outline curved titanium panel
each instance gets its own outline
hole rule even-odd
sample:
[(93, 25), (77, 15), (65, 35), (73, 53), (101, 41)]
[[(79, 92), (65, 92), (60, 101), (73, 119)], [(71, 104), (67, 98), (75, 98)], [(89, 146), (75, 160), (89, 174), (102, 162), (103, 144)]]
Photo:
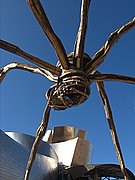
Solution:
[[(28, 149), (12, 139), (10, 137), (0, 130), (0, 159), (1, 157), (0, 166), (0, 179), (5, 180), (12, 180), (10, 179), (20, 180), (24, 178), (25, 171), (27, 163), (29, 156), (30, 151)], [(44, 180), (42, 179), (49, 180), (57, 180), (58, 176), (58, 164), (57, 157), (55, 160), (55, 156), (51, 154), (52, 150), (52, 149), (49, 144), (45, 143), (46, 144), (41, 146), (43, 147), (41, 148), (44, 155), (37, 154), (32, 169), (29, 180)], [(44, 154), (48, 154), (50, 156), (47, 156)]]
[[(35, 137), (29, 135), (16, 132), (4, 132), (14, 140), (26, 148), (28, 149), (26, 150), (31, 150), (33, 144), (35, 139)], [(58, 159), (57, 155), (54, 150), (47, 142), (43, 141), (41, 141), (40, 144), (40, 146), (38, 150), (38, 154), (39, 154), (50, 157), (56, 159)]]

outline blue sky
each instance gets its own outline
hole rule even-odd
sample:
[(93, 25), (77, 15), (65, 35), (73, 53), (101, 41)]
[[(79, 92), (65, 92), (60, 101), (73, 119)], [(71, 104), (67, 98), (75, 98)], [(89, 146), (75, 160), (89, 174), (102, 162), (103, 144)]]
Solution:
[[(35, 135), (36, 130), (39, 125), (42, 118), (42, 114), (46, 105), (45, 93), (52, 84), (49, 80), (39, 75), (32, 74), (24, 71), (14, 70), (7, 75), (0, 87), (0, 117), (1, 129), (4, 131), (13, 131)], [(118, 163), (117, 159), (109, 131), (102, 104), (96, 88), (96, 84), (91, 84), (91, 94), (88, 100), (82, 105), (63, 111), (57, 111), (51, 110), (50, 122), (48, 128), (51, 129), (55, 126), (67, 125), (88, 131), (87, 140), (93, 144), (93, 154), (92, 163), (96, 164), (101, 163)], [(25, 51), (54, 65), (56, 64), (57, 60), (56, 54), (35, 19), (30, 9), (25, 1), (11, 0), (0, 0), (0, 14), (1, 18), (0, 29), (1, 38), (20, 47)], [(93, 0), (91, 3), (89, 13), (89, 21), (85, 46), (85, 51), (92, 57), (100, 48), (104, 44), (111, 32), (115, 30), (130, 21), (135, 15), (134, 10), (135, 4), (135, 0), (105, 0)], [(128, 84), (111, 82), (107, 82), (105, 85), (112, 109), (115, 123), (120, 142), (126, 165), (131, 171), (135, 173), (135, 90), (135, 86)], [(67, 54), (73, 51), (74, 44), (79, 25), (80, 9), (81, 0), (70, 0), (66, 1), (58, 0), (47, 0), (42, 2), (46, 12), (55, 32), (59, 37), (64, 45)], [(105, 62), (97, 69), (102, 73), (113, 73), (135, 77), (135, 52), (134, 48), (135, 44), (135, 28), (133, 30), (127, 33), (113, 48), (105, 60)], [(0, 58), (0, 66), (2, 67), (12, 62), (19, 62), (29, 64), (26, 60), (5, 51), (1, 51)]]

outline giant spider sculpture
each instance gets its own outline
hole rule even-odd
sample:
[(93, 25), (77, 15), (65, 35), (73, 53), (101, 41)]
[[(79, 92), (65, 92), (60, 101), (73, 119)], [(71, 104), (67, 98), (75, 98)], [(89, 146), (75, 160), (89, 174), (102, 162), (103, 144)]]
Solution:
[(44, 111), (42, 121), (37, 131), (35, 141), (32, 147), (29, 159), (26, 170), (25, 179), (26, 180), (28, 179), (32, 165), (36, 155), (40, 142), (46, 131), (49, 119), (50, 110), (53, 108), (56, 110), (62, 110), (73, 107), (85, 102), (88, 98), (90, 94), (90, 87), (91, 83), (96, 82), (97, 87), (103, 104), (107, 120), (109, 125), (112, 138), (123, 175), (125, 180), (129, 178), (128, 177), (125, 166), (118, 139), (114, 123), (111, 109), (107, 95), (104, 86), (104, 81), (115, 81), (133, 84), (135, 84), (135, 78), (120, 75), (112, 74), (102, 74), (96, 70), (103, 62), (106, 57), (112, 48), (118, 40), (130, 30), (135, 27), (135, 18), (131, 21), (115, 31), (110, 35), (106, 42), (96, 54), (91, 58), (84, 51), (84, 46), (87, 27), (88, 21), (88, 13), (90, 2), (90, 0), (82, 0), (80, 25), (76, 39), (74, 49), (71, 53), (67, 55), (63, 45), (61, 41), (54, 32), (50, 24), (46, 14), (39, 0), (27, 0), (28, 4), (46, 36), (50, 42), (54, 49), (58, 58), (58, 62), (56, 66), (54, 66), (31, 55), (25, 52), (18, 47), (2, 40), (0, 42), (0, 47), (5, 50), (22, 57), (40, 67), (36, 67), (24, 64), (18, 63), (12, 63), (0, 69), (0, 81), (1, 83), (5, 76), (11, 69), (20, 69), (32, 72), (44, 76), (51, 81), (56, 83), (47, 91), (46, 96), (48, 102)]

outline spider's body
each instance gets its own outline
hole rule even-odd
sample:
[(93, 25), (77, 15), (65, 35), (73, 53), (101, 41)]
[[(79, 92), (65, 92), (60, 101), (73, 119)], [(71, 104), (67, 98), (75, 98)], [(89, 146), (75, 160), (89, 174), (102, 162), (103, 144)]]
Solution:
[(47, 100), (50, 106), (57, 110), (64, 110), (64, 109), (79, 105), (88, 99), (90, 92), (90, 83), (91, 83), (88, 75), (83, 71), (83, 67), (90, 61), (90, 57), (85, 53), (84, 52), (83, 59), (83, 63), (82, 70), (77, 69), (75, 65), (76, 64), (76, 60), (73, 56), (73, 53), (71, 53), (66, 57), (68, 57), (68, 61), (69, 63), (70, 69), (67, 70), (63, 69), (62, 68), (60, 61), (57, 64), (58, 67), (62, 69), (62, 71), (61, 76), (57, 79), (57, 83), (51, 87), (50, 88), (47, 92), (46, 95)]
[(60, 78), (58, 78), (58, 82), (49, 89), (46, 94), (47, 99), (50, 106), (57, 110), (63, 110), (70, 107), (76, 106), (82, 103), (87, 100), (90, 93), (90, 84), (89, 77), (82, 71), (70, 69), (71, 70), (66, 70)]
[(115, 81), (128, 83), (135, 84), (135, 78), (121, 75), (111, 74), (102, 74), (96, 70), (101, 65), (112, 48), (118, 41), (122, 36), (135, 27), (135, 18), (128, 23), (111, 33), (104, 45), (99, 49), (95, 55), (91, 59), (84, 51), (85, 39), (88, 21), (88, 12), (89, 8), (90, 0), (82, 0), (81, 13), (80, 25), (78, 31), (73, 52), (67, 55), (63, 45), (61, 41), (54, 32), (49, 21), (45, 12), (39, 0), (27, 0), (28, 4), (32, 11), (36, 19), (40, 25), (44, 33), (50, 42), (54, 49), (58, 58), (58, 62), (56, 66), (54, 66), (44, 61), (25, 52), (18, 47), (2, 40), (0, 42), (0, 47), (5, 50), (12, 53), (24, 58), (37, 66), (32, 66), (24, 64), (18, 63), (13, 63), (9, 64), (0, 70), (0, 81), (1, 83), (5, 76), (11, 69), (20, 69), (45, 76), (47, 79), (56, 83), (47, 91), (46, 96), (48, 103), (44, 112), (42, 121), (37, 131), (36, 138), (32, 148), (26, 170), (25, 179), (26, 180), (28, 179), (33, 162), (34, 161), (39, 144), (47, 128), (51, 108), (58, 110), (63, 110), (80, 104), (87, 100), (90, 94), (90, 86), (92, 82), (96, 82), (99, 94), (103, 103), (104, 108), (106, 116), (109, 126), (112, 138), (120, 164), (124, 179), (127, 180), (128, 176), (125, 166), (118, 139), (114, 123), (111, 109), (107, 95), (104, 86), (104, 81)]

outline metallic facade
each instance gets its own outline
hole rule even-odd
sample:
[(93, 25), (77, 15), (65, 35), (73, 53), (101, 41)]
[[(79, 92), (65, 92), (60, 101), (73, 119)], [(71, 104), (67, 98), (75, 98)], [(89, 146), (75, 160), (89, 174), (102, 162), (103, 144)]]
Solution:
[[(30, 180), (43, 180), (41, 179), (50, 180), (57, 180), (60, 166), (64, 166), (69, 167), (73, 165), (86, 164), (91, 157), (92, 146), (89, 142), (85, 140), (86, 132), (82, 130), (76, 130), (72, 127), (66, 126), (59, 127), (55, 127), (53, 131), (48, 131), (42, 141), (38, 150), (30, 176)], [(19, 180), (24, 179), (25, 170), (29, 156), (30, 150), (35, 138), (31, 136), (24, 134), (13, 132), (6, 132), (0, 131), (1, 144), (0, 151), (1, 160), (0, 163), (0, 179), (5, 180), (13, 180), (11, 179)], [(45, 142), (45, 140), (48, 141), (49, 142)]]
[[(92, 149), (92, 144), (85, 140), (86, 136), (86, 132), (83, 130), (77, 130), (72, 127), (66, 126), (62, 126), (60, 127), (56, 127), (52, 130), (47, 131), (41, 143), (32, 168), (30, 175), (29, 180), (58, 180), (81, 179), (86, 178), (84, 179), (96, 180), (104, 178), (104, 177), (109, 178), (113, 177), (114, 178), (123, 179), (123, 173), (122, 173), (119, 165), (111, 164), (101, 164), (97, 165), (89, 164), (91, 159)], [(24, 178), (26, 167), (30, 152), (31, 148), (35, 138), (31, 136), (14, 132), (8, 132), (4, 133), (4, 132), (0, 130), (0, 180), (23, 180)], [(128, 176), (128, 180), (135, 180), (135, 176), (130, 170), (126, 169)]]
[[(30, 144), (26, 147), (17, 142), (11, 138), (6, 134), (4, 132), (0, 131), (0, 179), (3, 180), (23, 180), (27, 163), (29, 156), (30, 151), (29, 147), (32, 145)], [(42, 179), (49, 180), (56, 180), (58, 176), (58, 164), (57, 157), (54, 151), (50, 145), (44, 142), (42, 144), (41, 151), (37, 154), (30, 176), (29, 180), (44, 180)], [(34, 139), (30, 136), (24, 135), (20, 135), (22, 141), (27, 141), (27, 137), (29, 140), (28, 142), (32, 142)], [(26, 137), (25, 138), (25, 139), (22, 138)], [(32, 141), (30, 139), (32, 138)], [(41, 154), (39, 153), (42, 152)]]
[[(92, 144), (85, 139), (86, 137), (86, 131), (78, 129), (73, 128), (75, 127), (67, 126), (58, 126), (60, 127), (56, 127), (53, 129), (55, 130), (49, 131), (50, 135), (50, 137), (47, 132), (47, 139), (46, 136), (42, 139), (50, 143), (50, 144), (57, 154), (58, 156), (58, 162), (64, 165), (69, 166), (75, 165), (86, 164), (90, 162), (91, 161), (92, 149)], [(65, 155), (66, 153), (66, 157)]]

